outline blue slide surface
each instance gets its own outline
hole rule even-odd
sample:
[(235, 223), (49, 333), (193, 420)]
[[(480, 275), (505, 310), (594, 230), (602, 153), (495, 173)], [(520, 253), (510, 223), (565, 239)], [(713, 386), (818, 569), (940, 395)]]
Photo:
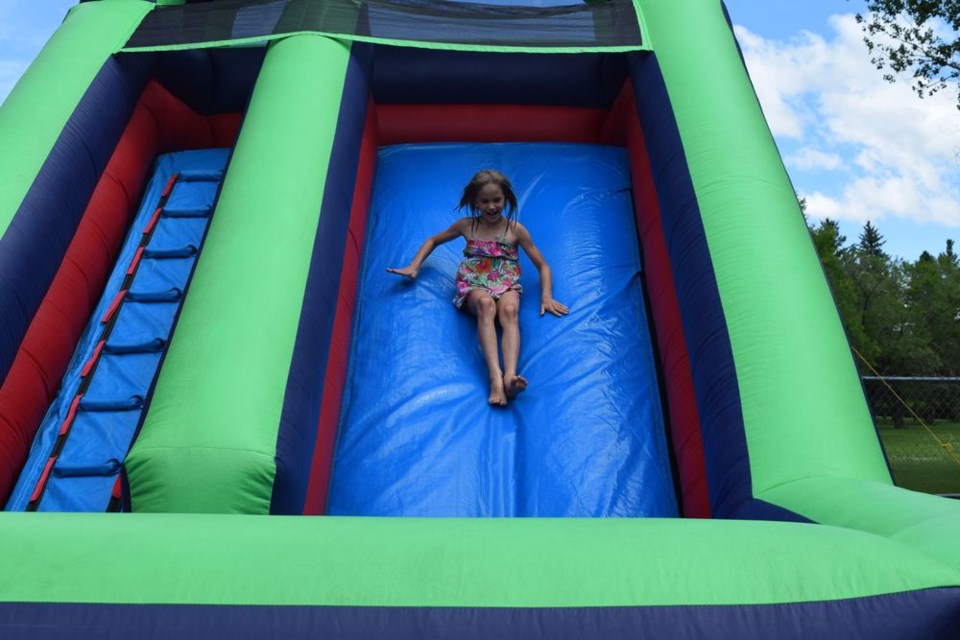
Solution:
[[(387, 146), (380, 151), (362, 264), (350, 362), (328, 503), (329, 514), (383, 516), (516, 517), (674, 517), (678, 515), (651, 341), (643, 300), (640, 259), (625, 150), (612, 147), (551, 143), (449, 144)], [(498, 168), (512, 180), (520, 205), (520, 219), (553, 269), (554, 296), (572, 308), (569, 317), (539, 317), (539, 278), (528, 258), (522, 255), (521, 348), (519, 372), (530, 380), (529, 389), (504, 409), (487, 406), (487, 375), (476, 336), (476, 320), (452, 307), (453, 281), (464, 243), (461, 238), (435, 249), (414, 282), (384, 272), (388, 266), (405, 266), (426, 237), (446, 228), (464, 213), (453, 210), (467, 181), (480, 168)]]

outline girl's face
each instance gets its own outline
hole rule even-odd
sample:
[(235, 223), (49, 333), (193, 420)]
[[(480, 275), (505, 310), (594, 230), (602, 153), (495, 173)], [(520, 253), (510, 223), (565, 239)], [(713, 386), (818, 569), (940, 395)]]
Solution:
[(491, 183), (487, 183), (478, 191), (474, 205), (479, 212), (482, 220), (487, 223), (491, 224), (499, 222), (501, 216), (505, 205), (505, 198), (502, 190), (498, 185)]

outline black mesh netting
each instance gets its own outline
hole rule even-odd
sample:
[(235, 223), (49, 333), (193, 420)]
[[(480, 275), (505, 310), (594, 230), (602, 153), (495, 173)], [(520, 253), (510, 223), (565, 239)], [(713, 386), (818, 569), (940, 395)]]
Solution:
[(632, 0), (611, 0), (587, 4), (571, 0), (571, 5), (554, 7), (525, 7), (450, 0), (215, 0), (172, 7), (158, 7), (148, 14), (127, 44), (127, 48), (161, 47), (263, 37), (306, 31), (394, 40), (491, 46), (600, 48), (607, 47), (640, 47), (642, 42)]

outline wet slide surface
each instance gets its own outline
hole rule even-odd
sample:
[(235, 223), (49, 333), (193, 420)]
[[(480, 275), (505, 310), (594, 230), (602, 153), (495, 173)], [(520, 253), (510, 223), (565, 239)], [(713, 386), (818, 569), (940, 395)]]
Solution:
[[(350, 361), (327, 513), (347, 515), (485, 517), (674, 517), (677, 512), (650, 336), (641, 290), (640, 259), (624, 149), (566, 143), (397, 145), (380, 150), (360, 278)], [(447, 227), (463, 214), (454, 210), (466, 182), (480, 168), (498, 168), (512, 180), (520, 203), (520, 219), (553, 269), (555, 297), (572, 308), (567, 318), (539, 317), (539, 277), (528, 257), (522, 255), (521, 348), (519, 372), (530, 380), (529, 389), (504, 409), (487, 406), (487, 375), (476, 336), (475, 319), (451, 306), (454, 276), (465, 244), (460, 238), (436, 249), (414, 282), (384, 272), (388, 266), (405, 266), (425, 238)]]

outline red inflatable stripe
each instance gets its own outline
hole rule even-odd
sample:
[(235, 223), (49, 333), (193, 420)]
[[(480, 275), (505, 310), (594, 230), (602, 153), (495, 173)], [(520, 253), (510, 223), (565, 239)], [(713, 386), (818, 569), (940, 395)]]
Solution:
[[(634, 101), (632, 85), (628, 81), (618, 101), (628, 106), (625, 122), (633, 185), (638, 228), (642, 240), (646, 283), (650, 298), (659, 354), (666, 383), (669, 422), (674, 451), (679, 471), (683, 513), (684, 517), (709, 518), (711, 513), (704, 452), (690, 362), (681, 319), (653, 176), (643, 134)], [(615, 105), (615, 112), (622, 105)]]
[(602, 142), (602, 131), (607, 114), (607, 110), (575, 107), (515, 105), (397, 105), (377, 105), (380, 145), (428, 142), (563, 142), (597, 144)]

